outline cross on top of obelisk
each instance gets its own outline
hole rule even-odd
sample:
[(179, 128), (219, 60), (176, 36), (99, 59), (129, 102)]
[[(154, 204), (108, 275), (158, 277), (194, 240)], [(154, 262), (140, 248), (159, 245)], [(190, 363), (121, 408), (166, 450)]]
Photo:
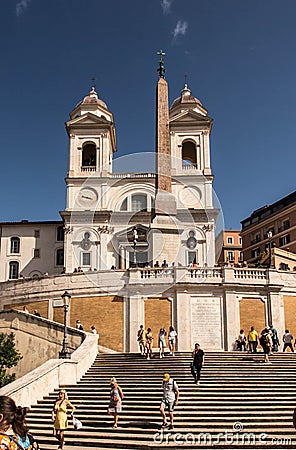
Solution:
[(160, 55), (159, 66), (160, 67), (156, 70), (159, 72), (159, 76), (162, 78), (164, 78), (165, 70), (164, 66), (163, 57), (166, 54), (161, 50), (156, 54)]

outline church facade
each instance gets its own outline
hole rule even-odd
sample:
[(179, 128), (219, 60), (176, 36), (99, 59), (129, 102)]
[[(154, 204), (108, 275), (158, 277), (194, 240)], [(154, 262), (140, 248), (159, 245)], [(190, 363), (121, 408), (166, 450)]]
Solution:
[[(72, 111), (66, 125), (69, 141), (69, 165), (66, 180), (67, 199), (61, 222), (45, 223), (2, 223), (1, 262), (0, 304), (2, 309), (22, 308), (25, 304), (31, 313), (35, 308), (46, 318), (63, 323), (61, 296), (66, 289), (72, 295), (68, 324), (74, 326), (78, 318), (88, 332), (93, 324), (100, 333), (100, 344), (119, 351), (137, 351), (136, 333), (140, 323), (152, 328), (156, 346), (158, 329), (173, 325), (178, 333), (178, 351), (190, 351), (194, 343), (198, 341), (205, 350), (232, 350), (239, 330), (244, 327), (246, 333), (252, 325), (259, 331), (272, 321), (281, 334), (287, 327), (296, 334), (296, 321), (293, 313), (296, 295), (296, 274), (280, 272), (273, 269), (253, 269), (216, 266), (215, 243), (216, 220), (220, 211), (214, 206), (210, 154), (210, 137), (212, 122), (206, 109), (185, 84), (180, 96), (168, 107), (168, 89), (161, 58), (157, 85), (156, 104), (157, 117), (156, 132), (155, 170), (137, 171), (115, 171), (116, 133), (113, 114), (99, 97), (94, 87)], [(132, 162), (141, 159), (145, 155), (133, 155)]]

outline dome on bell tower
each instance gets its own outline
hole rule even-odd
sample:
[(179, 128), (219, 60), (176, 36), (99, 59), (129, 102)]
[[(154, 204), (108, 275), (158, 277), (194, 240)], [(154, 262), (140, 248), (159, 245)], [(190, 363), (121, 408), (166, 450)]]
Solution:
[(110, 121), (110, 112), (108, 109), (107, 105), (104, 101), (99, 98), (98, 94), (95, 89), (93, 85), (90, 91), (83, 99), (83, 100), (78, 103), (70, 114), (71, 119), (81, 116), (86, 113), (89, 112), (105, 118)]
[(181, 92), (181, 96), (177, 98), (174, 100), (170, 109), (170, 115), (175, 115), (183, 111), (188, 110), (193, 110), (201, 114), (206, 116), (208, 112), (203, 106), (200, 100), (192, 95), (191, 91), (188, 87), (187, 83), (185, 83), (184, 87)]

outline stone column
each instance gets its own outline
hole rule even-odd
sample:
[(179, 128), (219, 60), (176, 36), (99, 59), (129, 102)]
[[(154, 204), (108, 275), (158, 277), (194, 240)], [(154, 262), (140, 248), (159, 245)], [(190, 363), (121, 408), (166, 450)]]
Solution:
[(139, 326), (144, 323), (144, 299), (140, 296), (132, 296), (130, 297), (125, 297), (126, 306), (125, 311), (125, 325), (126, 333), (125, 340), (126, 338), (126, 343), (125, 347), (127, 352), (138, 352), (137, 333)]
[(224, 328), (225, 350), (232, 351), (233, 349), (233, 344), (236, 338), (237, 332), (240, 328), (240, 320), (239, 301), (239, 297), (234, 293), (225, 291), (224, 300), (224, 321), (223, 319)]
[(192, 350), (191, 325), (191, 299), (189, 294), (185, 292), (176, 292), (176, 325), (177, 329), (176, 330), (178, 334), (178, 351), (188, 352)]

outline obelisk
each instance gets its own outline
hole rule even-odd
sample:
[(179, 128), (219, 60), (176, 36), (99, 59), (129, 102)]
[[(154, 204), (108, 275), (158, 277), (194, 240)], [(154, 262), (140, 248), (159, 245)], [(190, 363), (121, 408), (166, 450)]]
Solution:
[(165, 71), (163, 60), (164, 53), (161, 49), (158, 53), (160, 56), (159, 67), (157, 70), (159, 73), (159, 79), (157, 84), (156, 97), (156, 187), (155, 210), (155, 214), (174, 215), (176, 214), (176, 202), (172, 195), (171, 164), (171, 151), (170, 142), (169, 119), (168, 85), (164, 77)]

